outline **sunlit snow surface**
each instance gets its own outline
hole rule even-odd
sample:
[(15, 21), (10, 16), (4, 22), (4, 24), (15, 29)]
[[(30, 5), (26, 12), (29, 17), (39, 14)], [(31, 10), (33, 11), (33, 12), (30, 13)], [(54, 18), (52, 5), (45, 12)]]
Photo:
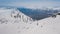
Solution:
[[(52, 17), (47, 18), (37, 21), (30, 21), (26, 22), (24, 21), (24, 23), (22, 18), (18, 19), (20, 18), (17, 18), (11, 17), (10, 13), (11, 15), (11, 11), (15, 11), (17, 10), (10, 9), (6, 10), (8, 9), (1, 10), (3, 9), (0, 9), (0, 34), (60, 34), (60, 16), (58, 14), (56, 18), (52, 18)], [(25, 21), (25, 18), (31, 19), (30, 18), (22, 13), (19, 14), (24, 15), (24, 19)], [(1, 22), (2, 22), (2, 23), (1, 24)]]

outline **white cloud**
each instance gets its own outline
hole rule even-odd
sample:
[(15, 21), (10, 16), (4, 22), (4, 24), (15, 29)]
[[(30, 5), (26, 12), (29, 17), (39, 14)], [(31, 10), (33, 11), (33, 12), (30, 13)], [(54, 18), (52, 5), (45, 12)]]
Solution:
[(60, 2), (48, 2), (44, 1), (42, 2), (16, 2), (10, 3), (7, 5), (12, 6), (19, 6), (20, 7), (21, 6), (26, 7), (33, 8), (36, 7), (34, 8), (45, 7), (55, 7), (60, 6), (60, 4), (59, 6)]

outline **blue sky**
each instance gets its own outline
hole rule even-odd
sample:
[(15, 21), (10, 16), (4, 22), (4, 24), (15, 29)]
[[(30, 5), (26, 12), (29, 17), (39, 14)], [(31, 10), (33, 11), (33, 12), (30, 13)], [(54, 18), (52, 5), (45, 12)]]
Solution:
[(35, 7), (37, 8), (40, 7), (60, 7), (59, 3), (60, 5), (60, 0), (0, 0), (0, 6), (11, 6), (24, 7), (33, 7), (31, 8)]

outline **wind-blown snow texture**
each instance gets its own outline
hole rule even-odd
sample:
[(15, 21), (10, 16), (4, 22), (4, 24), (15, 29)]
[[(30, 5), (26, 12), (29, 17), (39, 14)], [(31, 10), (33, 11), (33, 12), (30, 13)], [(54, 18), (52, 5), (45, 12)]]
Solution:
[[(32, 21), (34, 20), (30, 17), (21, 12), (19, 12), (21, 11), (16, 8), (8, 8), (10, 9), (6, 8), (0, 8), (0, 34), (60, 34), (60, 26), (59, 28), (60, 24), (60, 15), (56, 14), (56, 17), (51, 17), (51, 15), (47, 18), (45, 18), (41, 20)], [(53, 15), (55, 15), (54, 13)]]

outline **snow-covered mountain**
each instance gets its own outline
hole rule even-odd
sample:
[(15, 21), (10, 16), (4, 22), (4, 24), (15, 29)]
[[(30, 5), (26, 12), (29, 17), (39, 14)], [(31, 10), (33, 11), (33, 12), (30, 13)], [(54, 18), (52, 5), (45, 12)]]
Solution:
[(26, 22), (32, 22), (33, 21), (32, 18), (31, 18), (27, 16), (21, 12), (16, 8), (10, 8), (8, 9), (4, 7), (5, 8), (0, 8), (0, 23), (4, 23), (5, 22), (6, 23), (11, 22), (9, 23), (13, 23)]
[[(21, 12), (21, 11), (16, 8), (0, 8), (0, 34), (60, 34), (60, 26), (59, 28), (60, 24), (60, 13), (55, 14), (57, 15), (54, 14), (52, 18), (52, 15), (51, 15), (48, 17), (41, 20), (39, 20), (33, 21), (33, 19), (25, 14)], [(47, 12), (47, 13), (51, 14), (48, 12)], [(45, 9), (44, 11), (46, 11)], [(51, 11), (53, 11), (52, 9)], [(45, 13), (44, 12), (44, 14), (45, 14)], [(57, 17), (54, 17), (55, 16)]]
[(34, 20), (39, 20), (50, 17), (54, 15), (57, 15), (60, 11), (60, 10), (53, 8), (44, 8), (40, 9), (42, 8), (38, 9), (37, 7), (37, 9), (25, 8), (19, 8), (17, 9), (26, 15), (30, 17)]
[(35, 9), (23, 8), (15, 8), (11, 7), (13, 8), (9, 7), (1, 7), (0, 10), (0, 22), (3, 23), (4, 23), (6, 19), (6, 23), (11, 22), (15, 23), (15, 20), (17, 22), (21, 22), (19, 21), (24, 22), (31, 22), (35, 20), (39, 20), (47, 18), (53, 16), (51, 17), (56, 17), (56, 15), (58, 15), (59, 11), (60, 13), (60, 10), (59, 10), (55, 8), (48, 8), (44, 9), (46, 8), (42, 9)]

